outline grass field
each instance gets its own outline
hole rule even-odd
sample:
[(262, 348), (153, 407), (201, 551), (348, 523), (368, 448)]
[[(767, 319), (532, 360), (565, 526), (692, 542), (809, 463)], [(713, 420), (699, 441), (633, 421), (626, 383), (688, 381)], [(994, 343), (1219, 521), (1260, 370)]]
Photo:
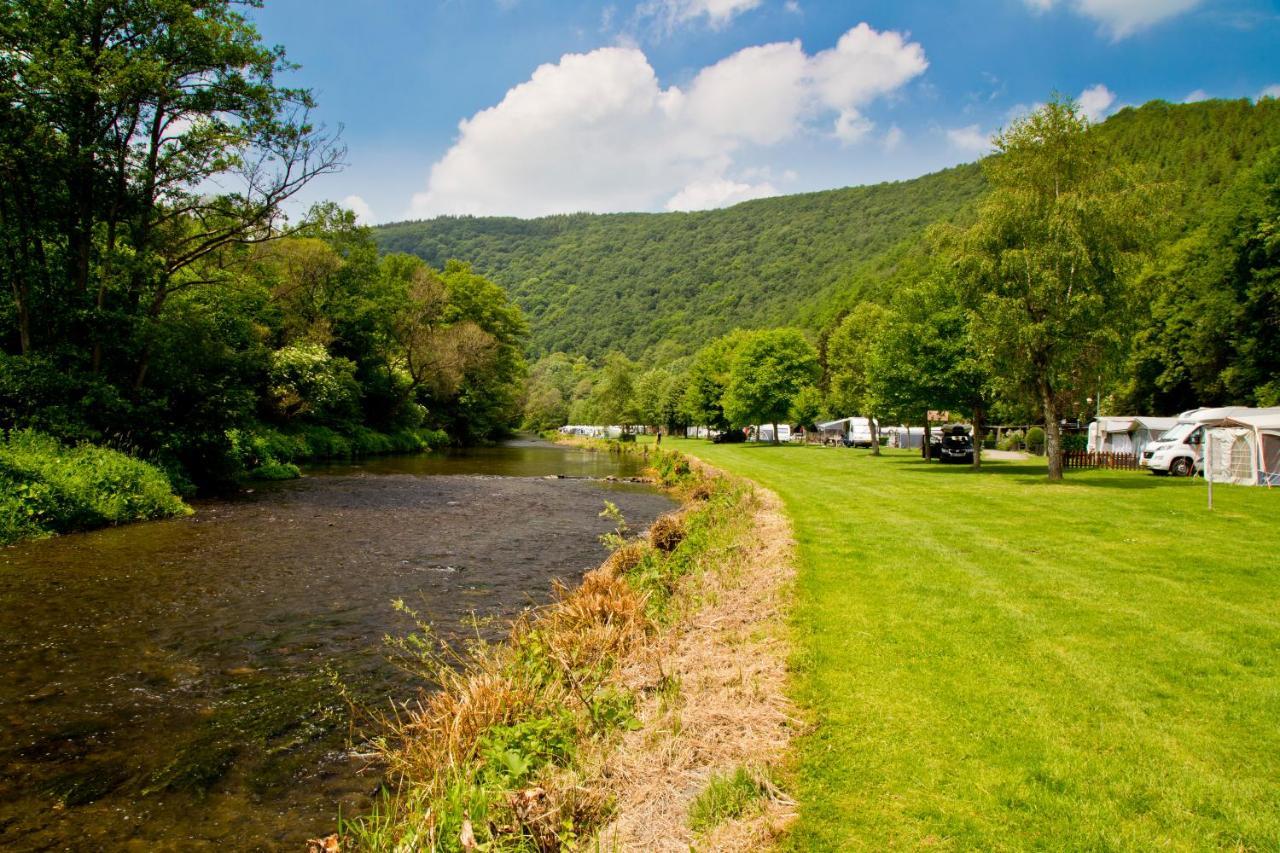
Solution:
[(1280, 849), (1280, 491), (1219, 486), (1212, 514), (1205, 510), (1205, 484), (1127, 472), (1069, 472), (1066, 484), (1048, 485), (1042, 462), (991, 463), (979, 474), (960, 466), (925, 465), (916, 455), (891, 451), (880, 458), (841, 448), (723, 445), (667, 439), (663, 441), (778, 492), (794, 522), (800, 561), (796, 608), (795, 693), (817, 724), (800, 742), (790, 780), (802, 817), (788, 844), (798, 850), (913, 848), (1103, 850)]

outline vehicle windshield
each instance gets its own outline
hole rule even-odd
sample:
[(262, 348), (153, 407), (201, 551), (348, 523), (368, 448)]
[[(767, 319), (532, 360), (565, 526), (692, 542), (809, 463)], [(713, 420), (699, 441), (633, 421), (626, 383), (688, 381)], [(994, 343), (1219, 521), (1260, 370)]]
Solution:
[(1189, 433), (1195, 429), (1196, 425), (1189, 423), (1178, 423), (1160, 436), (1159, 441), (1179, 441), (1186, 437)]

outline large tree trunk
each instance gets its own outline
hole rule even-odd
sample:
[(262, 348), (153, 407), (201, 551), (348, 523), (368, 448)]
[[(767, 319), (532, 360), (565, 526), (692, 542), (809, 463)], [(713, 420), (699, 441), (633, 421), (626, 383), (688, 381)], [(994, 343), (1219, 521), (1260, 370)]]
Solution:
[(872, 455), (876, 456), (880, 456), (880, 446), (878, 424), (874, 415), (868, 417), (872, 446)]
[(984, 412), (981, 405), (975, 405), (973, 413), (973, 461), (972, 465), (974, 470), (980, 470), (981, 466), (982, 442), (982, 433), (984, 418)]
[(773, 428), (773, 439), (772, 443), (776, 445), (780, 443), (780, 436), (778, 424), (775, 422), (772, 424)]
[(1046, 442), (1045, 447), (1048, 463), (1048, 480), (1053, 481), (1061, 481), (1063, 477), (1060, 431), (1052, 388), (1047, 379), (1042, 377), (1038, 382), (1045, 423)]
[(926, 462), (931, 461), (932, 455), (931, 440), (931, 424), (929, 420), (927, 411), (924, 418), (924, 430), (922, 444), (922, 454)]

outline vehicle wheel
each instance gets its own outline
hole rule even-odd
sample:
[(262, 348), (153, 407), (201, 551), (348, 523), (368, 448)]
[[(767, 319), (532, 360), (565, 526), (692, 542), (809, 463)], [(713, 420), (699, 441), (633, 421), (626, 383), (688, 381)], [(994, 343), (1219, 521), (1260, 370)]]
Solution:
[(1169, 471), (1172, 476), (1189, 476), (1192, 472), (1192, 465), (1191, 460), (1185, 457), (1179, 457), (1171, 463)]

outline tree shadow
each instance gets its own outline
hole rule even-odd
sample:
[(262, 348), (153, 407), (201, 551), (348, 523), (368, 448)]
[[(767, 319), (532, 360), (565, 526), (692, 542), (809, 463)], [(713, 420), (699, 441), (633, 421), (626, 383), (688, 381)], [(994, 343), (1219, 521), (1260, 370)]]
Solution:
[[(950, 476), (986, 476), (1007, 477), (1021, 485), (1051, 485), (1047, 478), (1047, 468), (1042, 464), (998, 460), (984, 461), (980, 470), (975, 470), (968, 464), (960, 465), (932, 462), (927, 464), (920, 459), (912, 461), (914, 470), (932, 474)], [(1074, 474), (1071, 470), (1064, 472), (1063, 485), (1083, 487), (1128, 490), (1142, 490), (1158, 488), (1166, 481), (1147, 472), (1114, 472), (1119, 476), (1098, 478), (1086, 476), (1095, 472), (1091, 470), (1077, 470)]]

